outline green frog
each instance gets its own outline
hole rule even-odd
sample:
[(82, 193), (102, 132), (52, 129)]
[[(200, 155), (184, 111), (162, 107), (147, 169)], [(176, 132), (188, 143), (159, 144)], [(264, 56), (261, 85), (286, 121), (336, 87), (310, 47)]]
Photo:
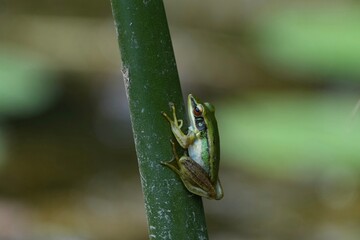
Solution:
[(184, 155), (179, 158), (176, 152), (175, 143), (171, 140), (174, 157), (174, 159), (168, 162), (162, 162), (162, 164), (170, 168), (179, 175), (186, 188), (191, 192), (197, 195), (211, 199), (220, 200), (223, 196), (223, 190), (218, 176), (220, 156), (220, 148), (219, 135), (215, 113), (215, 108), (210, 103), (202, 102), (191, 94), (189, 94), (187, 102), (188, 116), (190, 124), (186, 135), (181, 129), (184, 121), (177, 119), (175, 107), (172, 103), (170, 105), (172, 110), (173, 120), (166, 113), (161, 112), (170, 124), (172, 132), (180, 146), (187, 150)]

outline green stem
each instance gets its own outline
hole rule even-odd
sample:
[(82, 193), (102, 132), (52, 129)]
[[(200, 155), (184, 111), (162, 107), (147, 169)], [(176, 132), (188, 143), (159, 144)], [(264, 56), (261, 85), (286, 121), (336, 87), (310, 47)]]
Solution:
[(149, 239), (208, 239), (203, 207), (201, 198), (188, 192), (185, 188), (177, 175), (168, 168), (160, 164), (161, 161), (169, 161), (172, 157), (171, 146), (169, 141), (172, 137), (169, 125), (160, 113), (164, 111), (170, 112), (169, 102), (173, 102), (177, 108), (177, 114), (185, 120), (185, 112), (178, 74), (163, 3), (161, 0), (111, 0), (123, 65), (123, 74), (129, 102), (132, 124), (147, 215), (149, 228)]

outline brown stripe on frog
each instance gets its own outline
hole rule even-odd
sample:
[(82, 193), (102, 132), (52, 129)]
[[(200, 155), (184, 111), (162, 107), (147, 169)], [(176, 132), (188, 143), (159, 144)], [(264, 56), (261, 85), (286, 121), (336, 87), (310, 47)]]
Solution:
[(209, 175), (199, 164), (194, 161), (190, 159), (185, 159), (183, 163), (183, 166), (192, 174), (188, 174), (188, 176), (187, 176), (191, 181), (195, 183), (195, 185), (202, 189), (210, 195), (208, 196), (213, 198), (216, 196), (216, 192), (210, 180)]

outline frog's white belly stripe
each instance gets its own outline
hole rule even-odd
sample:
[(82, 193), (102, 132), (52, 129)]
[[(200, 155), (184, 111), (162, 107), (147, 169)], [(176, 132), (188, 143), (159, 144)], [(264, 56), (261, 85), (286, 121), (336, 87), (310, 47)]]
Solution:
[(189, 157), (197, 163), (204, 169), (205, 169), (205, 165), (203, 160), (202, 157), (202, 141), (200, 139), (196, 139), (193, 144), (191, 144), (188, 148)]

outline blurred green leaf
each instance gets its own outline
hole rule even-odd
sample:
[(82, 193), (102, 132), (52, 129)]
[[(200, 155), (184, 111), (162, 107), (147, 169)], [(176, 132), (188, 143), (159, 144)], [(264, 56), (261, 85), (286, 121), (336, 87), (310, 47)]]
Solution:
[(343, 166), (360, 168), (360, 122), (359, 118), (352, 118), (351, 113), (358, 99), (354, 96), (334, 94), (323, 95), (319, 94), (288, 93), (259, 94), (250, 95), (246, 101), (230, 103), (218, 107), (217, 115), (220, 123), (222, 147), (225, 159), (229, 159), (242, 166), (258, 171), (263, 171), (269, 174), (277, 174), (289, 176), (293, 174), (301, 174), (305, 172), (317, 171), (328, 167)]
[(289, 7), (280, 9), (280, 11), (274, 11), (259, 19), (259, 24), (257, 30), (259, 42), (259, 51), (265, 58), (268, 64), (273, 68), (279, 68), (283, 71), (292, 71), (351, 76), (356, 76), (360, 75), (360, 7), (343, 6), (339, 5), (326, 7), (323, 4), (318, 7), (312, 5), (311, 8), (305, 8), (292, 5)]
[(14, 51), (7, 49), (0, 49), (0, 114), (3, 116), (26, 116), (36, 114), (46, 109), (53, 101), (57, 92), (57, 86), (53, 76), (50, 74), (49, 67), (43, 60), (37, 56), (18, 51)]

